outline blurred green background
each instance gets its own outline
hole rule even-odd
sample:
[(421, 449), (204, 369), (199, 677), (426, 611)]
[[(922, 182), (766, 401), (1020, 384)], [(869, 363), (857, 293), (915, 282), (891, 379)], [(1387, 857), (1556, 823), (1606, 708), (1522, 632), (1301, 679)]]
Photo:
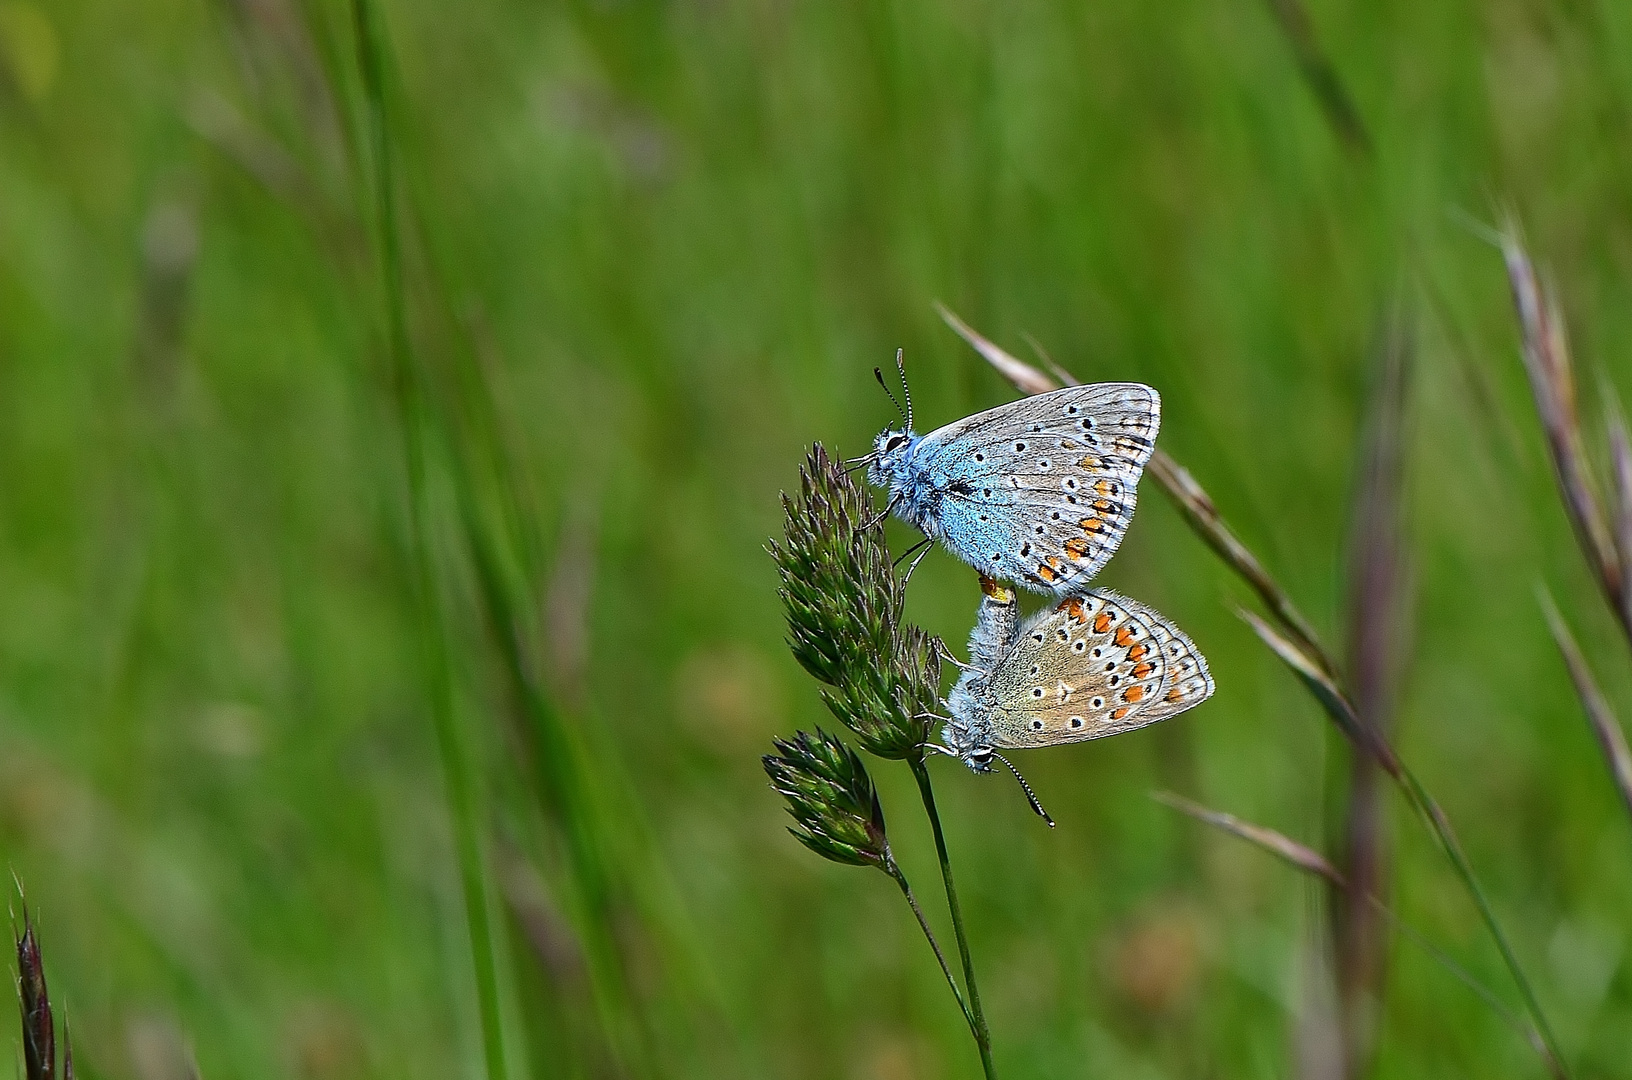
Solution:
[[(378, 259), (377, 197), (353, 9), (330, 0), (3, 0), (0, 30), (0, 853), (25, 884), (83, 1076), (204, 1078), (482, 1076), (478, 998), (434, 709), (439, 654), (451, 676), (453, 760), (479, 837), (511, 1077), (977, 1077), (975, 1052), (909, 913), (882, 875), (824, 863), (794, 843), (758, 763), (773, 736), (832, 722), (787, 651), (767, 542), (811, 440), (857, 454), (894, 413), (869, 374), (904, 346), (922, 429), (1015, 396), (934, 314), (936, 299), (1021, 356), (1028, 335), (1081, 378), (1147, 380), (1165, 396), (1162, 439), (1335, 644), (1347, 633), (1347, 564), (1367, 397), (1383, 328), (1397, 311), (1411, 338), (1405, 527), (1410, 568), (1397, 729), (1402, 752), (1449, 811), (1580, 1076), (1632, 1078), (1632, 832), (1539, 612), (1534, 586), (1552, 587), (1616, 703), (1632, 704), (1632, 668), (1561, 515), (1525, 385), (1500, 254), (1468, 223), (1515, 214), (1561, 294), (1594, 429), (1607, 390), (1632, 394), (1632, 7), (1603, 0), (1359, 4), (1312, 0), (1302, 27), (1289, 0), (1182, 0), (1169, 4), (888, 0), (381, 4), (388, 133), (396, 157), (410, 354), (428, 377), (424, 484), (412, 495)], [(1138, 518), (1103, 580), (1174, 617), (1210, 657), (1219, 692), (1207, 706), (1145, 732), (1020, 761), (1061, 827), (1043, 829), (1009, 781), (933, 763), (1001, 1069), (1007, 1078), (1321, 1076), (1326, 896), (1295, 872), (1146, 798), (1166, 787), (1326, 848), (1340, 828), (1348, 753), (1313, 703), (1233, 613), (1252, 599), (1147, 480)], [(1373, 1076), (1544, 1076), (1532, 1049), (1421, 950), (1400, 942), (1386, 970)], [(1512, 1004), (1518, 999), (1448, 864), (1390, 794), (1391, 903)], [(949, 940), (927, 831), (904, 768), (874, 761), (898, 855)], [(908, 614), (961, 649), (979, 595), (972, 574), (937, 552), (913, 578)], [(1362, 130), (1336, 126), (1313, 86), (1326, 71), (1351, 98)], [(419, 550), (433, 567), (440, 622), (415, 601)]]

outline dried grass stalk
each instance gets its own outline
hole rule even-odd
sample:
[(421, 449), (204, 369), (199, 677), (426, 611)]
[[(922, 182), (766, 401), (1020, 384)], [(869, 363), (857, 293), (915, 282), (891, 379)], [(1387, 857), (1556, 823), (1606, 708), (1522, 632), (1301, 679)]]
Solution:
[(1521, 330), (1524, 363), (1564, 505), (1580, 545), (1608, 601), (1628, 635), (1632, 637), (1632, 608), (1626, 600), (1622, 562), (1610, 533), (1584, 445), (1579, 418), (1573, 365), (1555, 299), (1545, 290), (1511, 223), (1501, 236), (1503, 254)]
[[(1503, 930), (1444, 811), (1401, 760), (1383, 735), (1361, 724), (1352, 702), (1339, 684), (1337, 670), (1304, 621), (1287, 620), (1273, 602), (1269, 606), (1282, 626), (1278, 629), (1253, 613), (1240, 613), (1268, 647), (1297, 673), (1344, 735), (1372, 758), (1393, 780), (1439, 844), (1478, 911), (1526, 1005), (1532, 1024), (1530, 1039), (1555, 1077), (1566, 1078), (1570, 1075), (1539, 999)], [(994, 345), (943, 308), (942, 315), (955, 330), (1022, 390), (1033, 394), (1055, 388), (1053, 380)], [(1263, 595), (1284, 598), (1286, 593), (1269, 577), (1255, 558), (1245, 561), (1214, 545), (1227, 562)], [(1176, 494), (1182, 505), (1206, 505), (1208, 513), (1198, 518), (1186, 512), (1187, 519), (1212, 544), (1214, 535), (1233, 536), (1209, 501), (1192, 497), (1188, 503)], [(1246, 571), (1245, 566), (1257, 567), (1268, 592)], [(1163, 481), (1171, 494), (1183, 486)], [(1170, 480), (1178, 474), (1176, 464), (1168, 473)], [(1162, 470), (1150, 469), (1161, 480)], [(1286, 608), (1295, 612), (1287, 599)]]
[(1632, 753), (1629, 749), (1625, 735), (1607, 700), (1598, 686), (1586, 661), (1564, 619), (1549, 595), (1543, 589), (1540, 598), (1553, 636), (1564, 659), (1590, 724), (1609, 764), (1614, 781), (1628, 811), (1632, 814)]

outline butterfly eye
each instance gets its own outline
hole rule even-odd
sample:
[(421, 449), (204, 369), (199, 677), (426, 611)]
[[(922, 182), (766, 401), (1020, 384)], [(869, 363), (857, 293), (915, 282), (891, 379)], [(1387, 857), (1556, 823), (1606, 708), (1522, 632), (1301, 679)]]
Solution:
[(898, 434), (893, 436), (886, 442), (885, 449), (886, 453), (894, 451), (908, 441), (905, 435)]

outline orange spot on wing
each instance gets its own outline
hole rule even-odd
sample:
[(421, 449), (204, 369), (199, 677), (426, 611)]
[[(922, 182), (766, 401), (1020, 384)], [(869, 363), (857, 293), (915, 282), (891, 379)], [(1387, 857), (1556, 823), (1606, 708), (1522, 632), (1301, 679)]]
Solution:
[(1079, 622), (1086, 622), (1085, 614), (1081, 598), (1072, 597), (1063, 602), (1056, 608), (1056, 612), (1067, 612), (1072, 619)]
[(1091, 545), (1085, 538), (1075, 537), (1065, 542), (1064, 549), (1071, 558), (1080, 559), (1085, 558)]
[(1095, 485), (1095, 491), (1102, 496), (1110, 496), (1112, 493), (1112, 482), (1107, 479), (1101, 479)]
[(1119, 721), (1125, 718), (1132, 710), (1130, 706), (1122, 706), (1112, 712), (1110, 718), (1113, 721)]
[(1111, 616), (1108, 610), (1106, 611), (1101, 611), (1094, 621), (1093, 628), (1096, 633), (1105, 633), (1109, 631), (1111, 624)]
[(1145, 692), (1145, 688), (1141, 685), (1136, 684), (1128, 687), (1123, 694), (1123, 700), (1130, 703), (1137, 703), (1143, 699)]
[(1184, 692), (1181, 688), (1175, 687), (1166, 696), (1166, 700), (1170, 703), (1180, 703), (1186, 696)]
[(1134, 679), (1142, 679), (1146, 678), (1156, 670), (1155, 662), (1147, 660), (1135, 666), (1132, 670), (1131, 674)]
[(1086, 532), (1093, 533), (1097, 533), (1103, 530), (1103, 525), (1097, 516), (1091, 515), (1083, 518), (1079, 522), (1079, 527)]
[(1125, 624), (1117, 630), (1114, 640), (1118, 646), (1125, 648), (1129, 647), (1133, 643), (1134, 637), (1134, 630), (1131, 624)]
[(1038, 575), (1043, 578), (1046, 582), (1052, 582), (1058, 577), (1057, 573), (1048, 565), (1046, 563), (1038, 565)]
[(1132, 661), (1138, 661), (1145, 655), (1148, 650), (1147, 646), (1143, 644), (1137, 644), (1128, 650), (1128, 659)]

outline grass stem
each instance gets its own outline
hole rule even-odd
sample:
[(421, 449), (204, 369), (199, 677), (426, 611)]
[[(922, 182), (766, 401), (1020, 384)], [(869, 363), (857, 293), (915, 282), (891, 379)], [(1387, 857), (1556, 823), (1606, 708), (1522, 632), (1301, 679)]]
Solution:
[(973, 1032), (987, 1080), (997, 1080), (992, 1054), (989, 1031), (985, 1020), (953, 875), (926, 763), (920, 754), (907, 759), (916, 781), (932, 830), (956, 940), (963, 968)]
[(403, 434), (408, 488), (409, 544), (431, 708), (454, 833), (477, 995), (488, 1080), (506, 1080), (498, 984), (481, 847), (481, 829), (468, 764), (457, 721), (454, 686), (443, 611), (427, 529), (428, 496), (425, 472), (427, 451), (425, 388), (409, 343), (396, 203), (394, 165), (386, 112), (383, 43), (370, 0), (355, 0), (353, 10), (364, 99), (365, 130), (375, 179), (380, 267), (387, 319), (388, 346)]
[(938, 961), (949, 986), (978, 1044), (979, 1040), (978, 1028), (974, 1017), (951, 970), (943, 952), (904, 874), (892, 860), (885, 870), (901, 889)]

